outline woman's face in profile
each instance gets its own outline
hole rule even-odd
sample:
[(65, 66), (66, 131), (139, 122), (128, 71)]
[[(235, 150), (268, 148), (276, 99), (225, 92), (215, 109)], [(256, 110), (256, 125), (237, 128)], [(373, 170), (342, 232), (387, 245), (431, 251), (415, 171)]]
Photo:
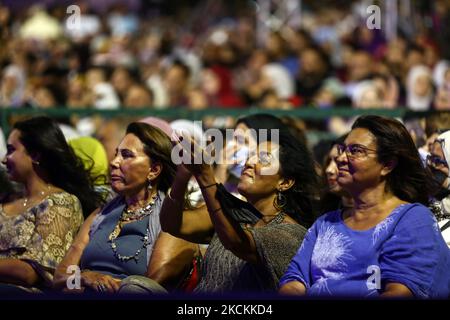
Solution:
[(144, 153), (144, 144), (140, 141), (138, 137), (133, 134), (127, 134), (122, 140), (116, 150), (115, 158), (110, 162), (111, 186), (114, 191), (123, 195), (134, 195), (146, 189), (147, 188), (149, 175), (151, 168), (151, 159)]
[(20, 140), (20, 130), (14, 129), (11, 133), (8, 138), (7, 145), (7, 153), (5, 157), (2, 162), (6, 167), (9, 179), (13, 181), (20, 182), (26, 181), (27, 177), (33, 170), (33, 159), (28, 153), (24, 146)]
[(338, 174), (338, 168), (335, 159), (338, 156), (337, 147), (338, 146), (334, 145), (330, 151), (328, 156), (329, 158), (328, 164), (325, 169), (325, 173), (329, 190), (331, 192), (335, 194), (340, 194), (342, 191), (342, 189), (337, 182)]

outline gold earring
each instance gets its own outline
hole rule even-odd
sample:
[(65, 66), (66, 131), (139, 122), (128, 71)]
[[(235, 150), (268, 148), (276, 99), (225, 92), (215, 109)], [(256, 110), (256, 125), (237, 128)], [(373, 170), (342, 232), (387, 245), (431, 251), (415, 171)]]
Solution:
[(150, 179), (148, 179), (148, 183), (147, 188), (148, 192), (151, 192), (152, 188), (152, 183)]
[(274, 199), (274, 206), (277, 210), (282, 211), (285, 206), (287, 202), (286, 196), (280, 191), (278, 191), (277, 195)]

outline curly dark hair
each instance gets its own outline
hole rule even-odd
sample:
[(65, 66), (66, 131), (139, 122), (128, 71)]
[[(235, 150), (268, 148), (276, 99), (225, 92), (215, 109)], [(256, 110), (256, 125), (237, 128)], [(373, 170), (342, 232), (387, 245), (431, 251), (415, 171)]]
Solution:
[(146, 123), (134, 122), (129, 124), (125, 133), (135, 135), (144, 145), (144, 151), (149, 158), (154, 162), (162, 163), (162, 170), (158, 178), (158, 189), (163, 192), (166, 193), (171, 186), (175, 177), (176, 171), (176, 165), (172, 162), (171, 157), (172, 144), (168, 136), (160, 129)]
[(56, 121), (46, 116), (38, 116), (15, 123), (13, 128), (20, 132), (20, 140), (30, 156), (35, 157), (39, 160), (39, 168), (44, 174), (48, 182), (67, 192), (76, 196), (81, 203), (84, 215), (87, 216), (97, 208), (103, 204), (102, 196), (95, 191), (88, 171), (85, 170), (82, 161), (75, 154), (72, 149), (67, 143), (63, 134)]
[(386, 117), (373, 115), (367, 115), (358, 117), (351, 129), (362, 128), (369, 130), (376, 138), (378, 162), (385, 163), (394, 160), (398, 163), (387, 177), (387, 188), (396, 196), (402, 200), (412, 203), (417, 202), (428, 205), (429, 201), (429, 197), (435, 187), (435, 185), (431, 179), (431, 174), (423, 165), (420, 156), (412, 138), (403, 124), (397, 120)]
[(320, 182), (319, 177), (316, 171), (312, 155), (305, 144), (296, 139), (287, 129), (281, 129), (279, 134), (280, 156), (280, 175), (284, 178), (290, 178), (295, 180), (294, 186), (281, 193), (286, 197), (286, 202), (282, 209), (292, 218), (307, 228), (311, 226), (315, 220), (317, 216), (318, 199), (320, 191)]

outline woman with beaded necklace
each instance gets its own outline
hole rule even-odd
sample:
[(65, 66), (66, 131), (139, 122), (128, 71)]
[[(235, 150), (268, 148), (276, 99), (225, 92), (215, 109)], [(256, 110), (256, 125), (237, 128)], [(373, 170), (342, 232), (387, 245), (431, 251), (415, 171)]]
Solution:
[(110, 164), (110, 173), (111, 187), (119, 195), (101, 209), (94, 211), (86, 220), (69, 251), (57, 269), (54, 284), (55, 288), (64, 289), (71, 273), (67, 272), (69, 265), (79, 265), (81, 269), (81, 290), (88, 292), (118, 292), (123, 280), (130, 276), (147, 276), (166, 289), (176, 288), (184, 277), (190, 270), (191, 263), (196, 252), (197, 246), (162, 232), (159, 220), (159, 212), (166, 193), (175, 176), (175, 168), (170, 159), (172, 146), (169, 137), (161, 130), (145, 123), (131, 123), (128, 127), (125, 135), (116, 150), (116, 155)]

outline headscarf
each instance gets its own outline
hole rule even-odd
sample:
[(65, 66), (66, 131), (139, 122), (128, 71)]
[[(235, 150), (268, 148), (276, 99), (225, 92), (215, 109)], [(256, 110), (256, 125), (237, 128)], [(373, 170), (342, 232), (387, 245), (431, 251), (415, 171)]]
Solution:
[[(25, 89), (26, 85), (26, 75), (22, 67), (20, 67), (17, 65), (11, 64), (4, 69), (3, 76), (3, 80), (8, 77), (15, 79), (16, 85), (10, 97), (0, 97), (0, 104), (4, 104), (6, 100), (10, 100), (8, 102), (9, 106), (16, 107), (21, 106), (23, 102)], [(5, 101), (1, 100), (5, 99)]]
[(120, 105), (120, 101), (112, 85), (104, 82), (105, 83), (99, 83), (94, 86), (93, 90), (95, 94), (96, 98), (94, 102), (94, 107), (101, 110), (112, 109), (118, 109)]
[(407, 81), (407, 107), (414, 111), (425, 111), (429, 109), (431, 105), (433, 98), (433, 93), (431, 92), (425, 96), (420, 96), (414, 93), (414, 87), (417, 80), (420, 76), (427, 76), (432, 82), (432, 74), (430, 69), (426, 66), (422, 65), (418, 65), (411, 68), (408, 74)]
[(103, 146), (97, 139), (90, 137), (80, 137), (69, 141), (69, 145), (71, 146), (75, 153), (82, 161), (86, 170), (89, 170), (91, 178), (93, 179), (95, 185), (101, 185), (106, 184), (108, 173), (108, 161), (107, 157), (106, 152)]
[(269, 78), (271, 82), (271, 86), (275, 91), (278, 97), (283, 99), (287, 99), (294, 95), (295, 91), (294, 85), (294, 81), (287, 69), (280, 64), (276, 63), (270, 63), (262, 66), (262, 72), (265, 76)]
[(195, 141), (197, 143), (202, 146), (203, 146), (205, 141), (204, 132), (201, 125), (200, 126), (200, 122), (183, 119), (179, 119), (171, 122), (170, 125), (172, 129), (172, 130), (185, 132), (186, 133), (190, 135)]
[[(358, 108), (367, 109), (368, 106), (364, 105), (366, 101), (364, 101), (365, 95), (368, 91), (377, 91), (377, 88), (374, 82), (370, 80), (366, 80), (358, 83), (355, 87), (352, 97), (352, 103), (355, 108)], [(382, 98), (381, 96), (379, 105), (373, 105), (369, 107), (383, 107), (384, 101), (383, 103)]]
[(170, 138), (172, 135), (173, 131), (171, 125), (166, 121), (156, 117), (145, 117), (147, 118), (140, 119), (139, 122), (146, 123), (150, 125), (158, 128), (162, 130)]
[(444, 84), (444, 77), (446, 72), (450, 67), (450, 62), (446, 60), (440, 60), (436, 65), (433, 70), (433, 80), (435, 85), (439, 88)]

